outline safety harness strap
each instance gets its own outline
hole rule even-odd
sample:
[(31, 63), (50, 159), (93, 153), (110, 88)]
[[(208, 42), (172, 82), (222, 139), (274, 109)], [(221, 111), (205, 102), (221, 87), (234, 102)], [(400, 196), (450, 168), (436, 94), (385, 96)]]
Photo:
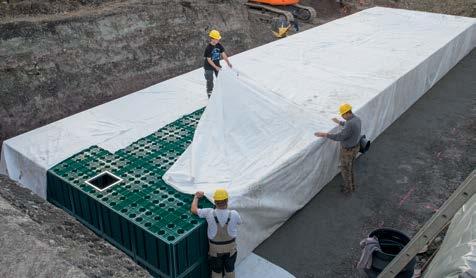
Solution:
[[(219, 222), (219, 221), (216, 215), (216, 213), (217, 212), (213, 211), (213, 215), (216, 223), (218, 226)], [(230, 221), (231, 217), (231, 211), (229, 211), (227, 220), (225, 224), (228, 225)]]

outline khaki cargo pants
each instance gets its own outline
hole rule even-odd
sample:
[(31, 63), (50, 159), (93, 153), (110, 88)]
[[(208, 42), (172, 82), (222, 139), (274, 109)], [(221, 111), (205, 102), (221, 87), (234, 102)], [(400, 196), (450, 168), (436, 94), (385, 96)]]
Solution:
[(341, 148), (340, 157), (340, 167), (343, 180), (343, 186), (342, 191), (344, 192), (355, 191), (356, 189), (354, 173), (353, 169), (354, 165), (354, 161), (358, 153), (360, 148), (358, 143), (356, 147), (350, 148)]

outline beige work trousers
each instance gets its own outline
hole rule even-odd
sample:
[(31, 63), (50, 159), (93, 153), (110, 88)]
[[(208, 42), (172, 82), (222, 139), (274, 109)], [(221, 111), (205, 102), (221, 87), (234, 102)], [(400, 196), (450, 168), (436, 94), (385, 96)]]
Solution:
[(341, 148), (340, 157), (340, 167), (343, 180), (343, 187), (342, 189), (344, 192), (349, 191), (354, 191), (356, 190), (354, 170), (353, 170), (355, 158), (358, 153), (360, 148), (359, 144), (352, 148), (346, 149), (348, 148)]

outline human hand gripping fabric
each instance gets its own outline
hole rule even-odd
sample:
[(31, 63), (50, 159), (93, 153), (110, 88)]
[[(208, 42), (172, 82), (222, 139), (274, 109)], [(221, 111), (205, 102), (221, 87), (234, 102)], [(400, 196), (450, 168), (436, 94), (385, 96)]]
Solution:
[(204, 196), (204, 192), (200, 191), (198, 191), (195, 193), (195, 197), (199, 199), (200, 199)]

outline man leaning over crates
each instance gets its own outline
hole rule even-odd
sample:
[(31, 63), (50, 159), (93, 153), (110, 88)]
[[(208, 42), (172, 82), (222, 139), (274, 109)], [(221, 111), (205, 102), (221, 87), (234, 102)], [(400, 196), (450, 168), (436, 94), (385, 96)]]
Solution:
[(209, 264), (212, 271), (212, 278), (224, 277), (231, 278), (235, 277), (234, 271), (234, 267), (237, 256), (236, 242), (235, 240), (238, 234), (238, 227), (242, 222), (241, 218), (237, 211), (228, 209), (228, 194), (226, 190), (222, 189), (217, 189), (213, 196), (216, 209), (209, 208), (199, 209), (198, 204), (199, 200), (204, 196), (204, 192), (196, 192), (191, 207), (191, 212), (197, 215), (201, 218), (206, 218), (208, 224), (209, 252)]

